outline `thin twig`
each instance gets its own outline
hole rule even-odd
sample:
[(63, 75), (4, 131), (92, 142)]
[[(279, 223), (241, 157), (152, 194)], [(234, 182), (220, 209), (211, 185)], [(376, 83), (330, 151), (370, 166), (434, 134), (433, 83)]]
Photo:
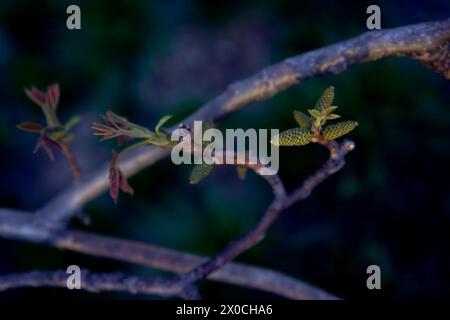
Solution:
[(306, 179), (300, 187), (292, 192), (287, 198), (284, 203), (284, 210), (297, 202), (303, 200), (309, 196), (314, 188), (327, 178), (341, 169), (345, 164), (345, 158), (346, 154), (355, 148), (354, 142), (350, 140), (344, 140), (341, 144), (337, 144), (337, 142), (333, 141), (326, 142), (325, 145), (330, 151), (330, 158), (312, 175)]
[(69, 163), (72, 174), (75, 181), (76, 182), (77, 182), (80, 176), (80, 171), (78, 163), (76, 159), (72, 150), (67, 142), (63, 142), (65, 143), (61, 143), (61, 150), (64, 155)]
[(219, 269), (248, 249), (256, 245), (264, 238), (267, 231), (280, 215), (284, 209), (296, 202), (307, 198), (311, 193), (313, 189), (327, 178), (341, 169), (345, 164), (345, 157), (347, 153), (354, 149), (354, 142), (347, 140), (340, 144), (335, 141), (318, 140), (322, 144), (328, 148), (330, 153), (329, 159), (312, 175), (305, 180), (303, 184), (288, 197), (286, 195), (281, 181), (277, 175), (271, 176), (263, 176), (270, 184), (274, 193), (274, 199), (258, 223), (240, 239), (233, 241), (217, 255), (188, 272), (177, 276), (178, 281), (184, 285), (189, 286), (198, 281), (204, 278), (211, 273)]

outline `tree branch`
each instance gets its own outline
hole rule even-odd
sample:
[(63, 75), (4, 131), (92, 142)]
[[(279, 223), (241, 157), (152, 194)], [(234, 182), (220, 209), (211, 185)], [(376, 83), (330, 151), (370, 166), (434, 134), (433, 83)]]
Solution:
[[(243, 237), (229, 244), (221, 253), (214, 257), (199, 263), (189, 271), (179, 271), (184, 273), (170, 280), (162, 278), (146, 280), (134, 277), (127, 277), (122, 274), (100, 275), (93, 275), (88, 272), (84, 272), (83, 289), (94, 292), (105, 291), (134, 291), (138, 293), (157, 294), (163, 296), (175, 296), (186, 297), (185, 292), (192, 292), (191, 288), (195, 287), (195, 283), (218, 270), (245, 251), (261, 241), (270, 227), (280, 215), (282, 211), (295, 202), (307, 198), (313, 189), (328, 177), (341, 169), (345, 163), (345, 155), (354, 148), (353, 141), (346, 140), (340, 145), (334, 141), (321, 142), (330, 150), (330, 157), (321, 168), (305, 180), (303, 184), (288, 197), (281, 181), (277, 175), (269, 176), (261, 175), (271, 186), (274, 193), (274, 199), (258, 224)], [(28, 217), (12, 212), (0, 212), (0, 235), (26, 240), (45, 242), (60, 248), (71, 249), (90, 254), (134, 262), (133, 257), (139, 247), (131, 242), (126, 243), (122, 241), (80, 232), (60, 231), (56, 237), (48, 229), (34, 230), (39, 228), (32, 223), (27, 225)], [(0, 277), (0, 291), (13, 287), (28, 286), (48, 286), (65, 287), (67, 275), (64, 271), (46, 273), (36, 272)], [(304, 293), (313, 294), (314, 298), (335, 298), (309, 286), (302, 286), (301, 297), (305, 298)], [(160, 249), (157, 258), (151, 262), (156, 262), (159, 269), (164, 262), (163, 255)], [(260, 174), (260, 164), (247, 166)], [(178, 267), (183, 263), (177, 256), (173, 265)], [(173, 266), (165, 266), (161, 269), (172, 271)], [(269, 284), (272, 286), (280, 282), (279, 280)], [(286, 290), (282, 289), (281, 293), (286, 296)], [(135, 287), (129, 287), (131, 282)], [(260, 279), (268, 279), (264, 276)], [(309, 300), (312, 296), (306, 296)], [(235, 276), (239, 274), (232, 272)], [(123, 251), (118, 249), (122, 247)]]
[(268, 181), (272, 188), (274, 193), (274, 199), (258, 223), (241, 238), (232, 242), (217, 255), (188, 272), (177, 276), (178, 280), (182, 285), (191, 286), (196, 282), (204, 278), (211, 273), (219, 269), (248, 249), (254, 246), (264, 239), (266, 233), (271, 226), (281, 214), (283, 210), (296, 202), (307, 198), (311, 193), (313, 189), (327, 178), (341, 169), (345, 164), (345, 158), (346, 154), (354, 149), (354, 144), (351, 140), (346, 140), (339, 145), (336, 141), (319, 140), (318, 142), (328, 148), (330, 152), (330, 157), (316, 172), (305, 180), (306, 181), (287, 198), (282, 182), (277, 175), (269, 176), (262, 176)]
[[(81, 289), (86, 291), (95, 293), (106, 292), (124, 292), (132, 294), (137, 294), (156, 295), (164, 297), (184, 297), (184, 293), (168, 279), (156, 277), (130, 276), (120, 273), (93, 273), (87, 270), (81, 270)], [(17, 288), (34, 287), (50, 287), (67, 288), (67, 280), (69, 276), (65, 271), (60, 270), (56, 271), (36, 271), (14, 274), (4, 275), (0, 276), (0, 291), (4, 291)], [(191, 298), (199, 298), (196, 295)]]
[[(279, 215), (281, 210), (308, 196), (314, 187), (343, 166), (345, 153), (351, 150), (353, 144), (345, 141), (343, 145), (331, 144), (327, 145), (331, 152), (331, 157), (317, 173), (306, 180), (302, 186), (286, 198), (284, 192), (276, 193), (274, 200), (258, 225), (248, 234), (236, 243), (230, 245), (219, 256), (208, 261), (202, 258), (148, 245), (63, 229), (77, 211), (86, 203), (104, 192), (108, 187), (108, 165), (104, 166), (90, 176), (83, 176), (79, 182), (57, 196), (33, 215), (6, 209), (0, 210), (0, 235), (7, 237), (49, 244), (53, 246), (105, 257), (127, 261), (176, 272), (184, 272), (189, 280), (198, 280), (207, 275), (212, 279), (262, 289), (296, 299), (332, 298), (332, 296), (296, 280), (269, 270), (233, 263), (229, 263), (219, 270), (216, 270), (252, 245), (256, 244)], [(267, 68), (249, 78), (230, 85), (227, 90), (186, 119), (182, 123), (189, 124), (195, 120), (219, 120), (225, 116), (244, 107), (253, 102), (269, 98), (281, 91), (302, 81), (322, 75), (340, 73), (352, 65), (376, 60), (388, 56), (406, 56), (420, 60), (428, 67), (450, 79), (449, 63), (450, 19), (370, 32), (337, 44), (308, 52), (285, 60)], [(131, 151), (123, 160), (121, 164), (122, 170), (126, 176), (132, 175), (169, 154), (169, 150), (152, 147), (147, 147)], [(271, 184), (279, 182), (272, 180)]]
[[(406, 56), (420, 60), (428, 67), (450, 79), (450, 55), (449, 51), (450, 33), (450, 19), (428, 22), (395, 28), (367, 32), (345, 41), (292, 57), (264, 69), (250, 78), (233, 83), (219, 96), (203, 105), (200, 109), (182, 122), (188, 125), (195, 120), (218, 120), (256, 101), (267, 99), (291, 86), (315, 77), (328, 74), (337, 74), (342, 72), (352, 65), (373, 61), (390, 56)], [(108, 165), (106, 164), (95, 173), (89, 176), (83, 177), (82, 181), (64, 191), (43, 207), (37, 211), (36, 220), (40, 223), (44, 222), (51, 225), (64, 226), (85, 203), (95, 198), (108, 189)], [(120, 166), (126, 177), (131, 176), (169, 154), (168, 150), (152, 147), (143, 147), (129, 153), (123, 160)]]
[[(136, 241), (126, 240), (75, 230), (62, 230), (56, 233), (52, 232), (48, 229), (34, 223), (32, 214), (9, 209), (0, 209), (0, 237), (45, 244), (61, 249), (74, 251), (79, 253), (137, 264), (143, 266), (176, 273), (183, 273), (191, 270), (207, 260), (207, 258)], [(337, 299), (335, 296), (307, 283), (273, 270), (241, 263), (228, 263), (224, 267), (209, 275), (209, 279), (222, 282), (262, 290), (288, 298), (301, 300), (306, 299)]]

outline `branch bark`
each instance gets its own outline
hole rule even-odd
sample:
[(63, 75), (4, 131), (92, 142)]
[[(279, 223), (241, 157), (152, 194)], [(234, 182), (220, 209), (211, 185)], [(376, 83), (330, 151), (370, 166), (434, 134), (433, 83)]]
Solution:
[[(206, 258), (136, 241), (119, 239), (76, 230), (62, 230), (57, 233), (52, 232), (48, 229), (34, 223), (32, 214), (9, 209), (0, 209), (0, 237), (44, 244), (61, 249), (73, 251), (89, 255), (117, 260), (136, 264), (147, 267), (178, 273), (188, 272), (208, 259)], [(335, 296), (307, 283), (271, 269), (240, 263), (228, 263), (224, 267), (209, 275), (209, 279), (222, 282), (261, 290), (282, 296), (286, 298), (299, 300), (308, 299), (314, 300), (323, 299), (337, 299)]]
[[(93, 273), (87, 270), (81, 270), (81, 289), (86, 291), (95, 293), (106, 292), (123, 292), (133, 294), (157, 295), (163, 297), (184, 297), (183, 292), (177, 287), (172, 284), (170, 280), (164, 278), (137, 276), (129, 276), (122, 273)], [(56, 271), (34, 271), (0, 276), (0, 291), (4, 291), (18, 288), (35, 287), (48, 287), (67, 288), (67, 280), (69, 275), (65, 271), (60, 270)]]

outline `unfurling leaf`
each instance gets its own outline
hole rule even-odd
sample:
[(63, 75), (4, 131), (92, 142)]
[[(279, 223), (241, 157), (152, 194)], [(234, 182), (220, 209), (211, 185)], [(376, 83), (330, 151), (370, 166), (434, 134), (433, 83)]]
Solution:
[(50, 146), (53, 146), (59, 150), (63, 149), (62, 148), (61, 144), (58, 142), (49, 138), (46, 134), (41, 134), (37, 141), (37, 143), (33, 152), (33, 153), (37, 153), (42, 147), (49, 157), (51, 161), (54, 161), (54, 157), (53, 152)]
[(296, 121), (300, 128), (310, 128), (312, 124), (311, 118), (302, 112), (295, 110), (294, 110), (293, 114)]
[(120, 174), (120, 178), (119, 185), (120, 190), (126, 193), (132, 194), (134, 193), (134, 189), (130, 186), (128, 182), (122, 173), (119, 170)]
[(319, 111), (315, 109), (309, 109), (308, 111), (312, 117), (316, 118), (314, 119), (318, 119), (322, 118), (322, 113)]
[(58, 84), (48, 85), (46, 91), (42, 91), (33, 86), (31, 89), (24, 89), (26, 94), (30, 100), (39, 105), (46, 119), (46, 125), (43, 126), (38, 123), (30, 122), (23, 122), (17, 126), (19, 129), (40, 134), (34, 152), (35, 154), (42, 147), (52, 161), (54, 157), (51, 146), (53, 146), (60, 150), (70, 164), (74, 179), (77, 179), (79, 175), (79, 170), (74, 156), (68, 144), (73, 139), (73, 135), (68, 131), (80, 120), (77, 117), (71, 118), (67, 124), (63, 126), (59, 120), (56, 113), (60, 98), (60, 88)]
[(39, 123), (29, 122), (23, 122), (19, 124), (18, 123), (17, 128), (18, 128), (25, 131), (32, 132), (40, 133), (43, 129), (43, 128)]
[(244, 166), (238, 165), (237, 164), (236, 168), (238, 175), (241, 180), (245, 180), (247, 171), (248, 171), (248, 168)]
[(324, 128), (322, 133), (324, 138), (328, 140), (333, 140), (342, 136), (348, 133), (354, 129), (358, 124), (358, 122), (354, 121), (344, 121), (331, 125), (327, 126)]
[(114, 202), (115, 203), (117, 203), (118, 196), (119, 190), (119, 180), (120, 178), (116, 171), (110, 171), (109, 177), (110, 187), (110, 195)]
[(66, 131), (59, 128), (48, 128), (47, 127), (46, 132), (49, 138), (55, 141), (62, 141), (62, 140), (67, 134), (67, 132)]
[(204, 164), (199, 164), (195, 165), (192, 171), (189, 179), (191, 184), (196, 184), (208, 176), (211, 172), (214, 166), (215, 165), (210, 165), (203, 163)]
[(308, 129), (304, 128), (294, 128), (281, 132), (279, 135), (275, 136), (271, 139), (271, 143), (277, 146), (300, 146), (305, 145), (311, 142), (313, 136), (312, 132)]
[(102, 118), (108, 125), (117, 129), (121, 128), (124, 129), (129, 129), (130, 127), (129, 122), (126, 118), (122, 117), (111, 111), (107, 111), (105, 115), (101, 115)]
[[(25, 89), (25, 93), (29, 98), (31, 100), (38, 105), (39, 105), (46, 116), (48, 121), (54, 122), (55, 118), (56, 118), (55, 113), (57, 107), (59, 102), (60, 94), (60, 89), (58, 84), (54, 84), (49, 86), (48, 86), (46, 91), (42, 91), (33, 86), (31, 89)], [(53, 125), (56, 123), (48, 123), (48, 125)]]
[(325, 108), (323, 111), (324, 113), (329, 114), (336, 110), (338, 107), (339, 106), (332, 106)]
[(33, 86), (31, 89), (26, 89), (24, 90), (29, 99), (31, 100), (38, 105), (43, 109), (48, 108), (48, 97), (47, 92), (44, 92), (40, 90)]
[(146, 139), (153, 138), (156, 134), (152, 132), (146, 128), (136, 124), (129, 121), (125, 118), (118, 115), (108, 110), (105, 115), (100, 115), (106, 124), (99, 123), (93, 122), (91, 127), (94, 131), (94, 135), (102, 136), (101, 141), (116, 138), (119, 145), (128, 140), (135, 138), (142, 139)]
[(341, 117), (339, 116), (341, 115), (333, 114), (328, 114), (325, 119), (326, 120), (333, 120)]
[(110, 192), (111, 197), (116, 204), (117, 202), (119, 189), (126, 193), (133, 194), (134, 192), (133, 188), (129, 185), (126, 179), (123, 174), (120, 170), (118, 161), (119, 159), (117, 152), (114, 149), (112, 152), (112, 158), (110, 164), (109, 172)]
[(159, 135), (160, 133), (160, 129), (162, 126), (163, 125), (172, 117), (171, 115), (167, 115), (163, 117), (162, 117), (157, 124), (155, 128), (155, 133)]
[(324, 90), (321, 96), (317, 102), (314, 108), (320, 111), (324, 111), (326, 108), (330, 107), (333, 101), (334, 97), (334, 88), (333, 86), (329, 86), (328, 88)]
[(60, 91), (59, 84), (54, 84), (47, 87), (47, 95), (50, 106), (53, 110), (56, 110), (59, 102), (60, 96)]
[(79, 123), (80, 119), (78, 116), (73, 116), (75, 117), (71, 117), (65, 125), (65, 127), (64, 125), (66, 131), (68, 131), (74, 127), (75, 125)]
[(51, 145), (57, 149), (60, 150), (62, 149), (62, 146), (60, 142), (55, 140), (51, 138), (46, 135), (43, 135), (43, 138), (45, 142), (49, 145)]
[(61, 140), (62, 142), (67, 143), (68, 143), (74, 140), (75, 137), (74, 134), (68, 133), (70, 134), (66, 134)]

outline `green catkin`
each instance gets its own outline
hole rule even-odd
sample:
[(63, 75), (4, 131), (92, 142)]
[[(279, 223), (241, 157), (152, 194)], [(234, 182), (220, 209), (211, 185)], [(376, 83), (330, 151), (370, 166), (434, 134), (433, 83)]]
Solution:
[(213, 165), (203, 164), (197, 164), (199, 165), (195, 165), (191, 173), (189, 180), (191, 184), (196, 184), (198, 183), (205, 178), (210, 174), (213, 168)]
[(276, 137), (272, 138), (271, 143), (277, 146), (300, 146), (305, 145), (311, 142), (313, 134), (309, 129), (305, 128), (294, 128), (281, 132), (278, 136), (278, 142)]
[(321, 96), (317, 102), (315, 106), (315, 109), (320, 111), (324, 111), (327, 107), (331, 106), (332, 103), (334, 98), (334, 88), (333, 86), (329, 86), (328, 88), (324, 90)]
[(342, 136), (348, 133), (354, 129), (358, 124), (358, 122), (354, 121), (344, 121), (331, 125), (327, 126), (323, 129), (322, 133), (324, 138), (328, 140), (333, 140)]

